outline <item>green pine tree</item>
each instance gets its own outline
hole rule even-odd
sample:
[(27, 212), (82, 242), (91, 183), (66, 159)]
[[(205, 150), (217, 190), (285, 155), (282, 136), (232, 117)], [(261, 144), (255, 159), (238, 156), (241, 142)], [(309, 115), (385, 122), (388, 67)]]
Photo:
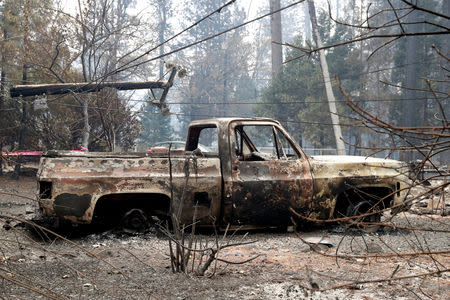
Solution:
[(173, 133), (173, 129), (170, 123), (170, 116), (163, 116), (160, 111), (160, 109), (155, 106), (151, 105), (150, 103), (146, 103), (144, 107), (141, 110), (140, 119), (142, 128), (141, 133), (138, 139), (138, 144), (144, 148), (148, 148), (155, 143), (162, 141), (166, 141), (174, 139)]

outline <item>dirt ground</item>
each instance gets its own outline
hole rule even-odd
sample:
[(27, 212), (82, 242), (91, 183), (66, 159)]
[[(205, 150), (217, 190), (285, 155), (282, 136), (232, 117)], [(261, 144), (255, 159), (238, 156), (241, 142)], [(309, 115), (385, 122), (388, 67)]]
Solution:
[[(324, 237), (333, 247), (318, 250), (303, 242), (294, 232), (251, 232), (247, 235), (241, 233), (220, 242), (255, 241), (255, 243), (229, 248), (219, 254), (219, 258), (237, 262), (259, 256), (248, 263), (228, 265), (220, 261), (205, 277), (172, 273), (170, 266), (168, 238), (155, 232), (138, 235), (126, 234), (116, 230), (97, 232), (90, 228), (73, 228), (59, 232), (70, 239), (57, 238), (24, 225), (19, 219), (31, 219), (34, 215), (36, 182), (31, 176), (15, 180), (2, 175), (0, 184), (0, 299), (50, 298), (55, 299), (275, 299), (450, 299), (450, 216), (442, 216), (448, 213), (448, 206), (437, 210), (435, 205), (428, 205), (434, 198), (442, 200), (442, 194), (421, 197), (409, 212), (400, 214), (375, 233), (362, 232), (342, 226), (314, 229), (299, 233), (301, 238), (312, 237)], [(196, 235), (197, 240), (205, 242), (214, 238), (209, 232)], [(443, 200), (449, 201), (448, 190)]]

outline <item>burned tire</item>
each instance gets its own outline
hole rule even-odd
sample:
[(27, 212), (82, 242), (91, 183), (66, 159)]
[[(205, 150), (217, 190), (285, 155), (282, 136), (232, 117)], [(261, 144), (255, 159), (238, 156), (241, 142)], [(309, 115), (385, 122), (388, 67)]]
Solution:
[(379, 223), (381, 219), (381, 214), (378, 212), (376, 212), (376, 208), (371, 201), (364, 200), (351, 205), (347, 208), (347, 217), (355, 217), (360, 216), (369, 212), (372, 214), (358, 218), (353, 219), (355, 227), (362, 229), (366, 231), (373, 232), (377, 231), (380, 226), (377, 224), (372, 225), (368, 224), (357, 224), (360, 223)]
[(149, 226), (149, 222), (145, 212), (144, 211), (140, 209), (134, 208), (126, 212), (122, 218), (122, 223), (121, 221), (122, 228), (124, 232), (133, 233), (142, 233), (148, 230)]

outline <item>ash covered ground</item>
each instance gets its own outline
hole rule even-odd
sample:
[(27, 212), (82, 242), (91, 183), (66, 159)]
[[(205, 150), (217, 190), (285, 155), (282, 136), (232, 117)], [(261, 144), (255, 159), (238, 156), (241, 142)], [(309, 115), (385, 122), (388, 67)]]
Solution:
[[(64, 239), (27, 226), (21, 220), (34, 218), (36, 181), (33, 177), (23, 177), (18, 181), (3, 175), (0, 179), (0, 299), (47, 298), (64, 299), (224, 299), (450, 299), (450, 219), (448, 215), (448, 189), (418, 197), (410, 211), (396, 216), (373, 234), (339, 226), (311, 229), (299, 233), (301, 238), (313, 237), (324, 238), (331, 244), (331, 248), (317, 249), (303, 242), (295, 233), (275, 231), (239, 233), (232, 237), (233, 241), (257, 241), (251, 244), (228, 248), (219, 253), (219, 258), (238, 262), (256, 256), (257, 258), (247, 263), (228, 265), (222, 262), (212, 266), (206, 276), (200, 277), (172, 272), (170, 266), (168, 237), (153, 231), (138, 235), (126, 234), (118, 230), (97, 231), (88, 227), (77, 227), (58, 231)], [(203, 242), (215, 240), (212, 233), (203, 232), (196, 235), (196, 239)], [(421, 195), (428, 187), (418, 187), (413, 190), (413, 196)], [(389, 220), (387, 213), (382, 220)]]

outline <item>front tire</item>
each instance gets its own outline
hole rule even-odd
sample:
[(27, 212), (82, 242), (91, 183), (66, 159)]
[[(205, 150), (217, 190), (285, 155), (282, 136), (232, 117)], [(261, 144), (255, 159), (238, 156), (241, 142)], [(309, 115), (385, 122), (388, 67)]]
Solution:
[(364, 200), (351, 205), (347, 209), (347, 216), (351, 217), (355, 217), (360, 216), (367, 213), (371, 213), (372, 214), (359, 218), (355, 218), (351, 221), (355, 223), (356, 227), (368, 232), (376, 232), (380, 226), (376, 224), (372, 225), (364, 224), (357, 224), (360, 223), (379, 223), (381, 220), (381, 214), (378, 212), (376, 212), (376, 208), (372, 202)]

